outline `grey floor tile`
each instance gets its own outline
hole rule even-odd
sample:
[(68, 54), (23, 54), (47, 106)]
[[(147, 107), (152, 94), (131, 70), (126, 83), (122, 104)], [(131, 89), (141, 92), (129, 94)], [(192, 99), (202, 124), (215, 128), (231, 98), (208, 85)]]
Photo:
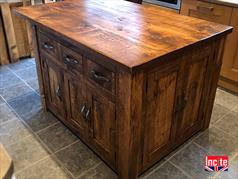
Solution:
[(156, 170), (151, 173), (151, 174), (144, 178), (147, 179), (189, 179), (190, 177), (186, 175), (181, 171), (173, 165), (171, 163), (167, 162), (165, 164), (160, 167)]
[(65, 147), (73, 143), (78, 140), (79, 140), (71, 131), (62, 124), (61, 123), (57, 123), (57, 124), (43, 130), (38, 133), (38, 135), (40, 138), (48, 147), (52, 152), (55, 152), (59, 150), (64, 147)]
[(36, 68), (37, 67), (33, 66), (32, 67), (22, 70), (16, 72), (16, 73), (19, 77), (25, 81), (34, 80), (34, 79), (37, 80), (37, 75)]
[(8, 106), (6, 103), (2, 103), (1, 105), (0, 103), (0, 124), (14, 119), (17, 119), (17, 117), (13, 112)]
[(42, 110), (40, 110), (29, 118), (25, 118), (23, 119), (34, 132), (37, 132), (45, 128), (58, 122), (60, 122), (49, 112), (45, 112)]
[(19, 61), (19, 62), (8, 65), (9, 68), (15, 72), (26, 69), (30, 67), (34, 66), (34, 58), (27, 58), (29, 59), (24, 59)]
[(32, 136), (25, 138), (14, 144), (7, 146), (6, 149), (13, 160), (14, 166), (15, 171), (17, 172), (40, 160), (41, 160), (48, 156), (48, 152), (36, 138)]
[(219, 173), (217, 177), (215, 178), (218, 179), (237, 179), (238, 177), (238, 154), (232, 159), (234, 160), (229, 161), (228, 166), (228, 171), (220, 172)]
[(216, 123), (215, 122), (215, 126), (221, 129), (227, 133), (228, 133), (237, 138), (238, 138), (238, 113), (234, 112), (232, 112), (230, 113), (226, 116), (220, 120)]
[(23, 83), (20, 84), (13, 87), (9, 87), (1, 89), (0, 90), (0, 95), (6, 100), (10, 100), (16, 97), (18, 97), (28, 93), (32, 91), (32, 89), (31, 89), (26, 85)]
[(0, 97), (0, 104), (6, 103), (5, 102), (1, 96)]
[(78, 178), (79, 179), (118, 179), (118, 175), (111, 169), (105, 164), (102, 161), (100, 164), (95, 167), (94, 167), (91, 169), (90, 169)]
[(15, 119), (2, 124), (0, 124), (0, 143), (1, 143), (6, 146), (17, 142), (25, 137), (32, 135), (31, 131), (28, 130), (26, 126), (23, 125), (19, 119)]
[(17, 76), (12, 73), (7, 73), (9, 74), (1, 75), (0, 76), (0, 89), (3, 88), (13, 87), (15, 86), (23, 83), (23, 81), (17, 77)]
[(212, 154), (215, 155), (227, 155), (231, 157), (235, 155), (237, 153), (238, 145), (238, 141), (234, 138), (228, 135), (220, 130), (213, 127), (210, 128), (203, 132), (203, 134), (197, 138), (194, 142), (198, 144), (204, 148), (207, 152)]
[(236, 96), (225, 91), (218, 89), (217, 90), (215, 101), (215, 104), (218, 104), (228, 109), (229, 110), (233, 109), (238, 103), (238, 96)]
[(0, 76), (3, 75), (10, 73), (11, 73), (10, 69), (5, 65), (4, 66), (0, 66)]
[(179, 152), (169, 160), (174, 164), (178, 166), (187, 173), (194, 178), (199, 179), (204, 178), (202, 179), (209, 178), (210, 178), (216, 174), (214, 173), (206, 172), (204, 169), (204, 156), (209, 155), (209, 153), (205, 150), (196, 145), (197, 144), (192, 143), (192, 144), (185, 148)]
[(24, 119), (28, 119), (37, 114), (41, 109), (41, 104), (39, 94), (38, 96), (35, 92), (31, 92), (29, 93), (19, 97), (17, 97), (8, 101), (9, 105), (17, 112), (20, 117)]
[(214, 104), (214, 105), (211, 118), (211, 123), (213, 124), (223, 117), (228, 114), (231, 110), (229, 110), (225, 107), (219, 104)]
[(35, 91), (38, 91), (39, 90), (39, 86), (38, 79), (32, 79), (27, 81), (26, 81), (28, 85), (32, 87)]
[(149, 169), (139, 176), (139, 179), (143, 179), (144, 178), (150, 174), (154, 171), (158, 169), (159, 167), (165, 163), (166, 163), (166, 160), (164, 159), (162, 159), (153, 166), (149, 168)]
[(71, 178), (64, 170), (56, 160), (52, 157), (49, 157), (32, 166), (18, 173), (16, 173), (16, 178), (19, 179), (69, 179)]
[(101, 161), (90, 149), (81, 142), (80, 141), (76, 143), (56, 153), (57, 158), (60, 160), (64, 167), (68, 169), (73, 175), (75, 177), (77, 177), (87, 170), (93, 167)]

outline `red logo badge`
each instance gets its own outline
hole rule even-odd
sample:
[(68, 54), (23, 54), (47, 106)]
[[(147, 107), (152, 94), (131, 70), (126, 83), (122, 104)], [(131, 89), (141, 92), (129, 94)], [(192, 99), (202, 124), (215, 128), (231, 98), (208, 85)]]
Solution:
[(204, 161), (204, 169), (207, 171), (228, 171), (228, 156), (205, 156)]

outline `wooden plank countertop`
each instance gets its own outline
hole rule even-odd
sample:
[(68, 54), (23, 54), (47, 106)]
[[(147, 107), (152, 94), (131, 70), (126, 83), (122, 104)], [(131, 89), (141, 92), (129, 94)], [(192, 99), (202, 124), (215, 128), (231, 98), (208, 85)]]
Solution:
[(48, 28), (58, 35), (62, 35), (75, 42), (85, 46), (121, 64), (131, 70), (139, 66), (154, 60), (158, 60), (167, 55), (185, 48), (192, 45), (196, 45), (206, 40), (220, 35), (224, 35), (232, 31), (231, 27), (218, 24), (181, 15), (161, 9), (151, 5), (142, 5), (122, 0), (117, 0), (113, 1), (107, 0), (71, 0), (50, 4), (17, 8), (16, 13), (28, 19), (37, 24)]

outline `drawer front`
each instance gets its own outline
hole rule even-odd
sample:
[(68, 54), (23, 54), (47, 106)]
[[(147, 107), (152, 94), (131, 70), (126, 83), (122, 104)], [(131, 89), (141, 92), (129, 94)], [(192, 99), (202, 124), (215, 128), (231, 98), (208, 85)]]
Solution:
[(202, 1), (184, 0), (182, 3), (181, 14), (187, 15), (198, 18), (206, 20), (223, 24), (227, 25), (230, 23), (230, 19), (232, 14), (232, 8), (230, 7), (219, 5), (211, 3), (204, 2)]
[(115, 91), (115, 73), (93, 62), (89, 60), (87, 60), (87, 77), (89, 81), (100, 86), (109, 91), (113, 93), (114, 95)]
[(64, 46), (61, 46), (61, 59), (64, 64), (69, 71), (77, 74), (78, 73), (82, 73), (83, 65), (83, 59), (82, 55), (72, 50), (71, 50)]
[(46, 35), (40, 32), (39, 35), (39, 43), (40, 43), (39, 45), (40, 51), (45, 53), (51, 56), (52, 57), (57, 57), (57, 42), (52, 39)]

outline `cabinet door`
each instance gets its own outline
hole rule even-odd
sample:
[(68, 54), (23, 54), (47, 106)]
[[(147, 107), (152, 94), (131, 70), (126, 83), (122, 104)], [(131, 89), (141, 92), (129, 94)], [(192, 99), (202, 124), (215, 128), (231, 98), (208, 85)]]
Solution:
[[(226, 78), (233, 81), (236, 85), (234, 85), (238, 90), (238, 8), (234, 8), (233, 11), (230, 25), (234, 27), (232, 34), (229, 35), (227, 40), (225, 48), (224, 55), (223, 63), (221, 71), (221, 75)], [(238, 91), (236, 90), (236, 91), (237, 93)]]
[(61, 119), (62, 119), (65, 117), (64, 100), (63, 78), (63, 76), (62, 69), (50, 59), (47, 57), (42, 55), (43, 67), (44, 72), (43, 75), (44, 85), (46, 92), (46, 101), (47, 105), (52, 112), (58, 117)]
[(90, 143), (98, 154), (113, 167), (115, 164), (115, 104), (108, 98), (99, 93), (97, 88), (97, 90), (94, 90), (89, 88), (88, 87), (87, 92), (88, 104), (89, 112), (86, 112), (85, 116), (87, 120), (88, 120), (90, 125), (89, 134), (89, 141)]
[(229, 24), (232, 12), (232, 8), (230, 7), (219, 5), (211, 3), (204, 2), (196, 0), (183, 0), (180, 13), (184, 15), (188, 15), (189, 16), (198, 18), (206, 20), (223, 24), (227, 25)]
[(203, 120), (203, 109), (202, 100), (204, 91), (205, 81), (206, 72), (209, 56), (203, 55), (206, 53), (205, 50), (199, 53), (195, 53), (187, 62), (186, 66), (185, 67), (184, 80), (184, 84), (183, 91), (180, 96), (180, 109), (177, 121), (178, 122), (177, 133), (176, 137), (182, 141), (186, 140), (189, 137), (194, 134), (199, 130), (201, 129)]
[(80, 135), (82, 138), (86, 139), (87, 137), (87, 124), (85, 119), (84, 118), (84, 113), (86, 110), (86, 104), (84, 92), (85, 92), (83, 80), (82, 74), (81, 76), (80, 74), (76, 75), (66, 73), (64, 83), (65, 87), (66, 105), (67, 122), (69, 122), (75, 129)]
[(164, 156), (171, 146), (174, 138), (174, 128), (175, 110), (177, 102), (177, 95), (178, 97), (181, 81), (181, 69), (180, 64), (172, 63), (165, 67), (158, 69), (154, 72), (148, 73), (147, 78), (147, 87), (145, 99), (145, 105), (146, 111), (144, 121), (144, 132), (143, 130), (144, 141), (143, 170)]

